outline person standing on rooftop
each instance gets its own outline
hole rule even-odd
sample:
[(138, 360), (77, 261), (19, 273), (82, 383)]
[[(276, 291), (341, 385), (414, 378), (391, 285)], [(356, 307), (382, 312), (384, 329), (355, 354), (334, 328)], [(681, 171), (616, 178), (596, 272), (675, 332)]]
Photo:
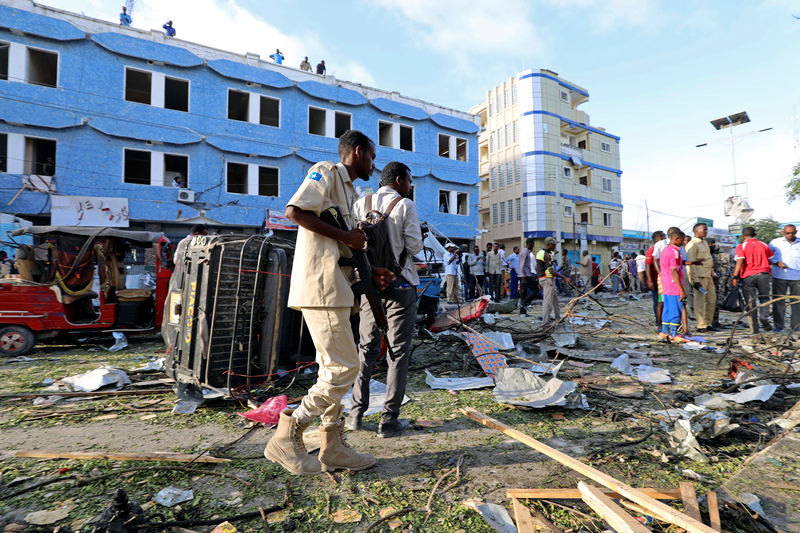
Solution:
[(122, 11), (119, 16), (120, 24), (120, 25), (125, 26), (129, 26), (132, 24), (132, 20), (131, 16), (127, 13), (127, 9), (126, 6), (122, 6)]
[(309, 71), (309, 73), (312, 69), (309, 61), (307, 56), (305, 56), (303, 60), (300, 64), (300, 69), (303, 71)]
[(175, 37), (176, 35), (176, 31), (173, 26), (173, 22), (169, 19), (162, 27), (165, 31), (165, 35), (169, 37)]
[(273, 59), (273, 61), (277, 64), (282, 64), (284, 59), (284, 55), (283, 55), (278, 48), (275, 53), (270, 55), (269, 57)]
[(316, 74), (321, 75), (325, 75), (327, 70), (326, 67), (325, 62), (326, 61), (322, 60), (321, 61), (316, 67)]

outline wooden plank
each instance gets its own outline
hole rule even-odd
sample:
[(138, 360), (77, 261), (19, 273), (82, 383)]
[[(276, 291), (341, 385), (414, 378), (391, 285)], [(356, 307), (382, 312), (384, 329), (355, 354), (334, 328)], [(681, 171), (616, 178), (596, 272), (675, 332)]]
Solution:
[(651, 531), (632, 517), (603, 493), (600, 489), (582, 481), (578, 483), (578, 488), (582, 494), (582, 500), (588, 505), (606, 522), (618, 533), (648, 533)]
[(680, 482), (679, 487), (681, 494), (681, 499), (684, 504), (684, 513), (699, 521), (702, 520), (697, 499), (696, 492), (692, 483), (690, 482)]
[(722, 531), (718, 505), (717, 495), (714, 491), (707, 492), (707, 501), (708, 505), (710, 526), (716, 531)]
[(160, 389), (136, 390), (121, 390), (105, 391), (83, 392), (58, 392), (20, 393), (0, 394), (0, 399), (24, 398), (34, 398), (50, 396), (73, 397), (108, 396), (129, 396), (157, 394), (161, 394), (174, 392), (172, 388), (166, 389)]
[(525, 506), (516, 498), (512, 498), (512, 505), (514, 513), (514, 518), (517, 528), (517, 533), (535, 533), (537, 529), (534, 523), (529, 509)]
[(672, 508), (663, 503), (628, 485), (531, 437), (481, 413), (473, 408), (467, 407), (459, 410), (465, 415), (481, 424), (501, 432), (523, 443), (566, 466), (571, 468), (605, 487), (613, 490), (622, 496), (641, 505), (650, 511), (651, 515), (665, 521), (683, 528), (692, 533), (712, 533), (714, 530), (695, 519)]
[[(549, 489), (539, 488), (537, 489), (507, 489), (506, 495), (508, 498), (529, 499), (581, 499), (582, 495), (578, 489)], [(639, 488), (638, 490), (654, 499), (667, 500), (680, 499), (680, 490), (667, 488)], [(610, 489), (601, 489), (605, 495), (613, 499), (624, 497)]]
[(207, 455), (185, 454), (166, 452), (133, 453), (123, 452), (91, 452), (44, 450), (20, 450), (15, 452), (15, 457), (26, 458), (59, 459), (76, 459), (80, 460), (101, 459), (120, 461), (155, 461), (178, 462), (217, 463), (223, 463), (230, 462), (230, 459), (220, 458)]

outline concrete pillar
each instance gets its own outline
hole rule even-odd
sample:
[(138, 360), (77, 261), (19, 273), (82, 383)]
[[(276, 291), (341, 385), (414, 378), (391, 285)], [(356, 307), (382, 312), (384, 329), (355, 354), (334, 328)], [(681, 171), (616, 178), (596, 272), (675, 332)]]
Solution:
[(249, 102), (249, 107), (248, 114), (250, 123), (259, 124), (260, 122), (260, 104), (261, 98), (259, 94), (253, 93), (249, 93), (248, 104)]
[(457, 140), (455, 136), (449, 136), (449, 158), (451, 159), (455, 159), (457, 158), (456, 154), (456, 150)]
[(400, 125), (394, 122), (392, 125), (391, 131), (392, 147), (396, 149), (400, 149)]
[(325, 136), (333, 138), (335, 137), (335, 110), (326, 109), (326, 129)]
[(26, 82), (27, 78), (27, 47), (19, 43), (11, 42), (9, 44), (9, 55), (8, 76), (9, 81), (20, 83)]
[(25, 174), (25, 139), (22, 134), (12, 133), (7, 133), (7, 172), (10, 174)]
[(457, 205), (458, 191), (448, 191), (449, 197), (449, 214), (458, 214), (458, 203)]
[(165, 77), (164, 73), (153, 71), (151, 71), (151, 105), (155, 107), (164, 108), (165, 100)]
[(248, 164), (248, 179), (247, 194), (252, 195), (258, 195), (259, 189), (259, 166), (256, 164)]
[(150, 186), (164, 186), (164, 156), (163, 152), (155, 152), (151, 152), (151, 167)]

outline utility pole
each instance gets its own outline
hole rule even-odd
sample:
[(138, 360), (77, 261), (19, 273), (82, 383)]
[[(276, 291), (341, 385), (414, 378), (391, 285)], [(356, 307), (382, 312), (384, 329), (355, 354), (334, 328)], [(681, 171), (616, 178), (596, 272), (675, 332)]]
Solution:
[(647, 235), (651, 235), (649, 221), (649, 209), (646, 198), (644, 201), (646, 210), (646, 221)]

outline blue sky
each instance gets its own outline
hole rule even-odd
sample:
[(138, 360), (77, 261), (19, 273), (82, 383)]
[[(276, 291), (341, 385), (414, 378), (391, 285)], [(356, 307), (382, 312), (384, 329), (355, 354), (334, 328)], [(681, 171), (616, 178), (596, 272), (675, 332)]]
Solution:
[[(800, 72), (797, 59), (800, 36), (799, 3), (786, 0), (761, 1), (559, 0), (524, 1), (520, 0), (408, 0), (268, 2), (253, 0), (136, 0), (134, 27), (157, 28), (168, 18), (173, 20), (179, 37), (239, 53), (250, 51), (265, 57), (279, 47), (295, 67), (306, 54), (313, 64), (324, 58), (332, 75), (466, 111), (481, 100), (487, 88), (525, 68), (548, 68), (590, 91), (591, 99), (580, 107), (590, 115), (592, 124), (621, 137), (622, 192), (624, 228), (646, 229), (645, 199), (650, 207), (650, 230), (705, 216), (724, 228), (722, 185), (733, 182), (728, 133), (714, 131), (708, 120), (746, 110), (753, 122), (736, 128), (736, 169), (739, 180), (748, 182), (750, 202), (757, 217), (771, 215), (783, 221), (800, 220), (800, 203), (787, 207), (782, 193), (793, 164), (799, 160), (794, 121), (800, 102)], [(50, 0), (48, 5), (116, 21), (120, 0)], [(769, 126), (773, 131), (743, 135)]]

